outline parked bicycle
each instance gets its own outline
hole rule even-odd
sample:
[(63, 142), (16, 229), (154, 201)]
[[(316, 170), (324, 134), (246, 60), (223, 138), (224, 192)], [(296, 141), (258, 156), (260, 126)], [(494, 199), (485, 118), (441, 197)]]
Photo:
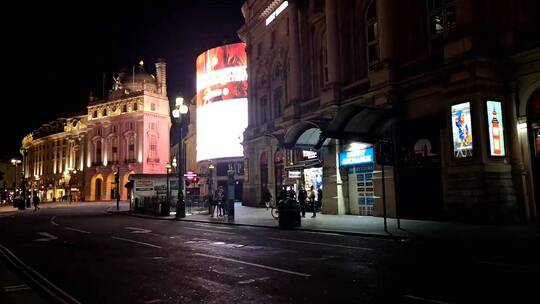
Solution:
[(265, 203), (267, 210), (270, 209), (271, 214), (274, 219), (278, 219), (279, 217), (279, 211), (273, 199), (268, 200), (270, 201), (265, 202)]

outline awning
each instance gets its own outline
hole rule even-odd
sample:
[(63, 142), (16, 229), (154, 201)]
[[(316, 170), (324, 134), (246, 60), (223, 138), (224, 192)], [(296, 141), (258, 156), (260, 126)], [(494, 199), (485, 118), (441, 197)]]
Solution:
[(315, 122), (313, 121), (303, 121), (298, 123), (288, 130), (284, 138), (284, 146), (287, 148), (303, 149), (307, 150), (312, 149), (318, 149), (322, 146), (328, 143), (327, 138), (322, 135), (327, 123), (322, 121)]
[(334, 118), (323, 132), (322, 136), (330, 138), (353, 140), (370, 143), (375, 143), (376, 139), (381, 138), (389, 137), (391, 128), (394, 121), (392, 110), (388, 109), (370, 107), (359, 105), (351, 105), (340, 108), (338, 112)]

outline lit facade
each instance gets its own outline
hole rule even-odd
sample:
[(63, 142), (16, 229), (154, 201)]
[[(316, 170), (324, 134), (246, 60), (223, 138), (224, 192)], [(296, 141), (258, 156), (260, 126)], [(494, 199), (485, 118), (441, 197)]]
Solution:
[[(493, 221), (531, 220), (538, 217), (539, 203), (538, 195), (540, 153), (534, 154), (540, 138), (537, 106), (540, 84), (540, 50), (538, 46), (539, 28), (536, 4), (531, 1), (449, 1), (336, 0), (316, 1), (247, 0), (241, 8), (246, 22), (238, 34), (248, 46), (249, 117), (244, 139), (244, 152), (248, 169), (244, 190), (244, 201), (250, 205), (261, 206), (263, 189), (268, 188), (274, 197), (281, 186), (308, 185), (306, 172), (317, 175), (311, 184), (322, 187), (322, 212), (332, 214), (364, 214), (365, 206), (371, 205), (371, 214), (382, 217), (385, 203), (387, 215), (412, 218)], [(374, 147), (374, 164), (352, 166), (340, 164), (341, 158), (357, 146)], [(490, 101), (501, 102), (505, 129), (493, 108), (486, 105)], [(499, 148), (490, 153), (490, 142)]]
[[(34, 181), (41, 190), (47, 192), (44, 198), (48, 200), (61, 198), (66, 192), (60, 193), (56, 186), (65, 183), (65, 177), (76, 174), (77, 187), (70, 187), (71, 193), (77, 192), (80, 197), (88, 201), (111, 200), (119, 195), (122, 200), (128, 199), (128, 193), (124, 187), (130, 174), (139, 173), (161, 174), (166, 172), (166, 165), (169, 159), (169, 136), (171, 124), (169, 112), (169, 104), (166, 91), (166, 63), (159, 61), (156, 65), (156, 77), (144, 71), (142, 65), (136, 73), (121, 73), (114, 78), (114, 85), (106, 98), (100, 100), (90, 99), (86, 114), (66, 119), (61, 119), (35, 131), (23, 140), (25, 175), (28, 182)], [(116, 190), (115, 173), (119, 173), (119, 194)]]

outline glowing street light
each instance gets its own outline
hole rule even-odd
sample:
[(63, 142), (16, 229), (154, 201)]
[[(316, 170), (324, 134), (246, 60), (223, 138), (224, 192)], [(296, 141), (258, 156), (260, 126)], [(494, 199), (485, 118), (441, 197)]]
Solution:
[(173, 117), (178, 119), (180, 130), (179, 134), (180, 136), (178, 146), (179, 144), (178, 153), (178, 164), (177, 168), (178, 180), (178, 197), (176, 215), (177, 218), (183, 218), (186, 216), (185, 211), (185, 205), (184, 201), (182, 188), (184, 183), (183, 179), (182, 156), (183, 135), (182, 122), (182, 116), (188, 113), (188, 106), (184, 104), (184, 97), (177, 97), (175, 101), (176, 106), (172, 113)]

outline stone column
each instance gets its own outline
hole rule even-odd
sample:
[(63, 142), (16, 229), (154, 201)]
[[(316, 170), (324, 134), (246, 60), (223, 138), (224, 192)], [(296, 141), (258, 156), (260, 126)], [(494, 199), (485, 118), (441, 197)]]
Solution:
[(326, 27), (327, 46), (328, 74), (328, 82), (331, 84), (338, 83), (340, 80), (340, 73), (339, 52), (339, 36), (338, 32), (337, 11), (337, 0), (326, 0), (325, 3)]
[(506, 130), (505, 134), (507, 139), (509, 149), (509, 153), (512, 169), (512, 176), (520, 210), (521, 215), (526, 222), (532, 219), (536, 213), (535, 210), (535, 204), (532, 203), (528, 195), (527, 182), (527, 171), (524, 165), (517, 126), (518, 122), (517, 117), (517, 104), (516, 100), (517, 92), (516, 83), (510, 83), (508, 93), (507, 91), (506, 105), (506, 117), (507, 121), (504, 125)]
[(290, 76), (290, 93), (289, 100), (296, 115), (298, 107), (298, 102), (301, 98), (301, 88), (300, 53), (299, 30), (297, 5), (295, 0), (289, 2), (288, 8), (289, 28), (289, 54)]
[(336, 139), (326, 148), (322, 150), (323, 164), (323, 188), (322, 213), (329, 214), (345, 214), (346, 210), (345, 201), (343, 193), (343, 188), (341, 176), (339, 169), (339, 140)]

